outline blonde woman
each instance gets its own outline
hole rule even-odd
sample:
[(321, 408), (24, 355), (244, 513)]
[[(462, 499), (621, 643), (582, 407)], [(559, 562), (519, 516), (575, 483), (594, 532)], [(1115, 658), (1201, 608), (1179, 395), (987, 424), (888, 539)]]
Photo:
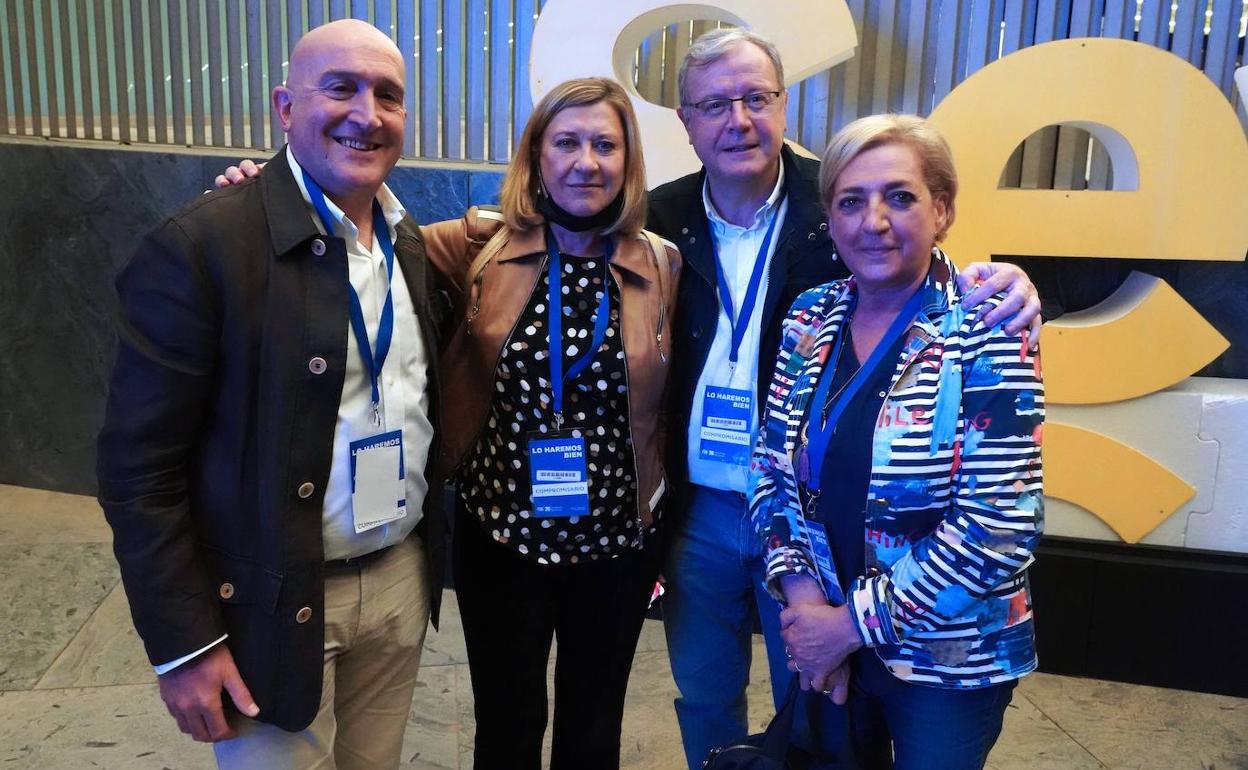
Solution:
[(635, 117), (625, 91), (612, 80), (593, 78), (562, 82), (535, 105), (503, 183), (500, 211), (474, 207), (461, 219), (422, 227), (430, 260), (446, 278), (460, 321), (440, 362), (446, 404), (440, 465), (458, 484), (458, 508), (453, 549), (454, 578), (467, 644), (476, 713), (475, 768), (538, 768), (547, 719), (546, 668), (553, 636), (557, 641), (552, 768), (616, 768), (625, 690), (642, 621), (659, 568), (658, 526), (665, 487), (662, 456), (663, 400), (669, 365), (671, 312), (680, 263), (677, 250), (642, 232), (646, 186)]

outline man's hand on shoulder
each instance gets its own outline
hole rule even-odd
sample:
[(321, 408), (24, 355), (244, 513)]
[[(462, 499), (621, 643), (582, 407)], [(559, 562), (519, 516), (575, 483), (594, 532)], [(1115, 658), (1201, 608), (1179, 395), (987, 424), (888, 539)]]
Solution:
[(999, 305), (984, 316), (983, 320), (989, 327), (1005, 321), (1005, 332), (1014, 335), (1021, 334), (1028, 338), (1028, 345), (1034, 350), (1038, 343), (1042, 323), (1040, 298), (1034, 284), (1022, 269), (1010, 263), (993, 262), (989, 263), (972, 263), (958, 273), (957, 279), (959, 287), (965, 295), (962, 304), (969, 309), (977, 306), (987, 299), (1003, 291), (1007, 293)]
[(215, 188), (222, 188), (241, 183), (247, 179), (258, 176), (266, 163), (256, 163), (248, 159), (244, 159), (236, 166), (229, 166), (223, 174), (217, 176), (214, 181)]
[(215, 742), (236, 737), (236, 731), (228, 724), (223, 711), (221, 691), (226, 690), (239, 711), (249, 717), (255, 717), (259, 710), (241, 677), (226, 644), (221, 642), (200, 656), (158, 677), (161, 696), (169, 712), (175, 719), (181, 731), (202, 742)]

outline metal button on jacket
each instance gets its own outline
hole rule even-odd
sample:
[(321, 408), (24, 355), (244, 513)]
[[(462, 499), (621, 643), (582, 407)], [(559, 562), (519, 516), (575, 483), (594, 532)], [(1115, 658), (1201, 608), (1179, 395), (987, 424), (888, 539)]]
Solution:
[(297, 488), (297, 494), (299, 498), (304, 499), (311, 497), (315, 490), (314, 485), (310, 482), (304, 482)]
[(308, 363), (308, 369), (314, 374), (318, 375), (324, 373), (327, 368), (327, 364), (324, 358), (318, 356), (310, 359)]
[(306, 623), (311, 618), (312, 614), (311, 608), (305, 606), (297, 611), (295, 618), (296, 622), (300, 624)]
[(311, 249), (314, 255), (318, 256), (323, 256), (326, 252), (326, 245), (324, 241), (318, 238), (314, 240), (311, 245)]
[(219, 589), (219, 596), (225, 600), (231, 599), (235, 593), (235, 587), (229, 582), (223, 582)]

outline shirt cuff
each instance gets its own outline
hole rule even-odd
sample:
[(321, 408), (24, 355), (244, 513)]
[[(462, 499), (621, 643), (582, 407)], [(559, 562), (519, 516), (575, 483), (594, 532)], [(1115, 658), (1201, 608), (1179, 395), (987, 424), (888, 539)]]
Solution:
[(196, 651), (172, 661), (162, 664), (154, 666), (155, 672), (158, 676), (166, 673), (172, 670), (207, 651), (227, 639), (227, 634)]
[(806, 574), (812, 577), (826, 595), (819, 573), (815, 567), (813, 557), (804, 548), (794, 545), (772, 549), (767, 555), (764, 582), (769, 594), (783, 605), (788, 605), (781, 584), (781, 579), (787, 576), (793, 576)]
[(859, 578), (848, 595), (848, 605), (859, 634), (867, 647), (874, 647), (887, 644), (899, 644), (900, 640), (894, 628), (886, 597), (887, 581), (884, 575), (876, 575), (869, 578)]

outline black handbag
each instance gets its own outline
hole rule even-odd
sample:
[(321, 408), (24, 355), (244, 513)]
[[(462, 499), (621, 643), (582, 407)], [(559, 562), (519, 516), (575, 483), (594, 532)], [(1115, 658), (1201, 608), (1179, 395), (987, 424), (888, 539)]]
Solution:
[(703, 770), (834, 770), (841, 766), (837, 761), (815, 756), (790, 742), (794, 717), (798, 700), (804, 694), (795, 675), (791, 682), (783, 705), (763, 733), (751, 735), (741, 743), (712, 749), (703, 763)]

